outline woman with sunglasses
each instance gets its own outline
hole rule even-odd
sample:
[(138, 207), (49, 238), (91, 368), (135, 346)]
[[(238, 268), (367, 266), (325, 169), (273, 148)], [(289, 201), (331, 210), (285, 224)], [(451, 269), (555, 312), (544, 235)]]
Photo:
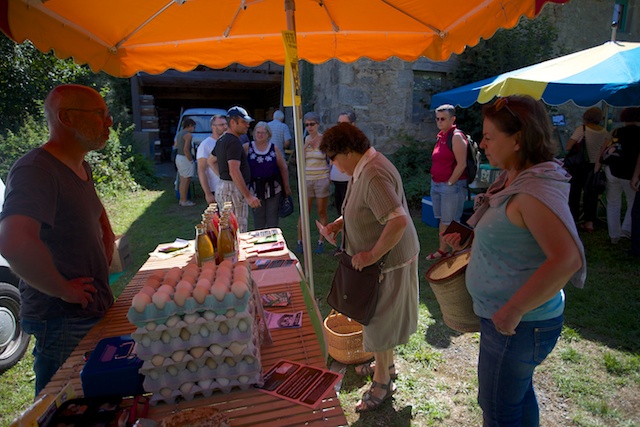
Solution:
[[(309, 112), (304, 115), (303, 120), (307, 134), (304, 145), (306, 182), (308, 206), (310, 212), (315, 198), (318, 212), (319, 222), (324, 225), (328, 224), (327, 213), (328, 201), (330, 193), (330, 182), (329, 175), (330, 169), (329, 162), (326, 156), (319, 148), (322, 140), (322, 135), (319, 131), (320, 116), (314, 112)], [(303, 253), (301, 223), (299, 218), (298, 225), (298, 239), (296, 248), (296, 252)], [(315, 253), (322, 254), (324, 251), (324, 238), (321, 234), (316, 246)]]
[[(539, 426), (539, 411), (532, 380), (534, 370), (554, 348), (562, 328), (565, 302), (563, 288), (569, 280), (577, 287), (583, 287), (586, 276), (586, 262), (583, 248), (568, 203), (570, 177), (560, 162), (554, 159), (554, 145), (551, 139), (552, 127), (546, 110), (542, 103), (527, 96), (511, 96), (484, 107), (483, 138), (480, 145), (492, 166), (504, 170), (483, 196), (476, 197), (476, 211), (467, 223), (475, 227), (470, 260), (466, 272), (466, 286), (472, 298), (475, 313), (480, 317), (480, 347), (478, 367), (478, 401), (483, 411), (484, 427), (505, 426)], [(457, 232), (442, 237), (455, 250), (460, 250), (460, 237)]]
[[(440, 131), (437, 136), (437, 141), (432, 152), (431, 181), (430, 191), (435, 218), (439, 218), (439, 236), (443, 233), (452, 221), (460, 221), (463, 213), (464, 203), (467, 193), (467, 183), (465, 170), (466, 166), (467, 146), (468, 142), (462, 132), (458, 130), (455, 124), (456, 117), (454, 105), (446, 104), (435, 109), (437, 127)], [(440, 236), (438, 249), (425, 258), (429, 261), (450, 256), (447, 245)]]

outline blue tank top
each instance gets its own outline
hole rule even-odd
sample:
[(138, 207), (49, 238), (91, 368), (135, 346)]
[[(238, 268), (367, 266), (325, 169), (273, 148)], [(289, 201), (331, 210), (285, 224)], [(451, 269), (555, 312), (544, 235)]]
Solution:
[[(505, 211), (510, 197), (498, 207), (490, 207), (476, 225), (471, 258), (466, 271), (466, 286), (473, 300), (474, 312), (480, 317), (490, 319), (527, 281), (547, 258), (529, 230), (516, 226), (508, 218)], [(551, 300), (523, 315), (522, 321), (548, 320), (559, 316), (564, 312), (564, 293), (561, 289)]]

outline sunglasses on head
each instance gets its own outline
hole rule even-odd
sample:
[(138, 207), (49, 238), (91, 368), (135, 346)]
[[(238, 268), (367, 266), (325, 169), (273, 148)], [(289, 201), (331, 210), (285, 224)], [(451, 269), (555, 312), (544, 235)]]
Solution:
[(508, 104), (508, 100), (508, 97), (498, 98), (494, 104), (494, 108), (497, 113), (503, 109), (505, 109), (520, 123), (522, 122), (521, 121), (518, 115), (514, 113), (512, 109), (511, 109)]

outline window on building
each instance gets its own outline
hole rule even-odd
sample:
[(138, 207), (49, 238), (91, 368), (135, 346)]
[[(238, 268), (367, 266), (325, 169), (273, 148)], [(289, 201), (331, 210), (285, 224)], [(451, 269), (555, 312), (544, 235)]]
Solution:
[(617, 31), (626, 32), (628, 15), (629, 4), (629, 0), (616, 0), (613, 13), (612, 22), (617, 22)]
[(421, 122), (432, 114), (430, 111), (431, 97), (432, 95), (443, 91), (445, 79), (445, 73), (440, 72), (424, 71), (414, 70), (413, 98), (412, 119), (414, 123)]

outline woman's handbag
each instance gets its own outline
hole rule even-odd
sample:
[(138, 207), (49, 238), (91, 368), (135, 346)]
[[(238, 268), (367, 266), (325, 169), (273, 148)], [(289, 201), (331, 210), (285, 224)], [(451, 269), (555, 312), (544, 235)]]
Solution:
[(287, 196), (283, 193), (281, 193), (279, 209), (279, 217), (284, 218), (290, 216), (294, 210), (293, 201), (291, 196)]
[(580, 141), (573, 145), (565, 157), (563, 161), (564, 167), (569, 170), (583, 167), (589, 164), (589, 160), (587, 151), (586, 146), (586, 130), (584, 125), (583, 128), (583, 132), (585, 132), (583, 137)]
[[(389, 253), (385, 254), (378, 263), (368, 266), (359, 271), (352, 266), (351, 256), (342, 251), (338, 266), (333, 279), (331, 288), (327, 298), (327, 303), (335, 310), (364, 325), (368, 325), (375, 312), (378, 300), (379, 287), (384, 277), (382, 269)], [(346, 226), (343, 227), (345, 246), (347, 237)]]
[(363, 325), (368, 325), (375, 312), (378, 300), (379, 287), (383, 277), (382, 268), (386, 254), (380, 262), (364, 268), (360, 271), (356, 270), (351, 263), (351, 257), (346, 252), (342, 252), (338, 266), (333, 279), (331, 288), (327, 298), (327, 302), (332, 308), (346, 316), (357, 321)]
[(586, 184), (587, 188), (594, 193), (599, 195), (605, 192), (606, 186), (606, 175), (603, 169), (599, 169), (601, 170), (595, 171), (591, 170), (588, 174)]

